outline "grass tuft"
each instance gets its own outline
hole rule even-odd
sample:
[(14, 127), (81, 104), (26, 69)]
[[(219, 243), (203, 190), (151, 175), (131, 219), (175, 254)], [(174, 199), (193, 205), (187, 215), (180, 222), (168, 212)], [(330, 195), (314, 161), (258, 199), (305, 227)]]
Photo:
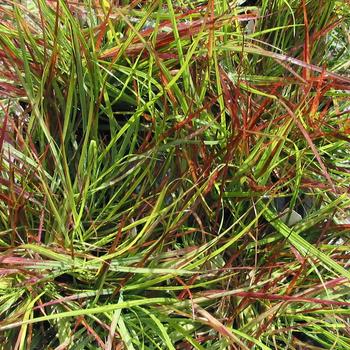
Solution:
[(350, 8), (348, 1), (281, 0), (235, 1), (220, 0), (198, 1), (128, 1), (2, 0), (0, 10), (0, 349), (128, 349), (199, 349), (329, 349), (346, 350), (350, 348), (349, 283), (350, 183), (349, 160), (350, 105), (349, 48)]

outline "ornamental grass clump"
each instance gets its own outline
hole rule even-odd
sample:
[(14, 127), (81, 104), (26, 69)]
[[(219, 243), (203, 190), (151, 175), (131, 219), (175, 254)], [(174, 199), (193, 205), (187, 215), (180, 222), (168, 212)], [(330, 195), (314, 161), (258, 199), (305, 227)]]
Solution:
[(350, 182), (350, 98), (349, 51), (350, 7), (349, 1), (283, 0), (238, 1), (216, 0), (200, 1), (178, 0), (127, 1), (2, 0), (0, 10), (0, 349), (128, 349), (216, 350), (235, 349), (350, 349), (350, 286), (349, 282)]

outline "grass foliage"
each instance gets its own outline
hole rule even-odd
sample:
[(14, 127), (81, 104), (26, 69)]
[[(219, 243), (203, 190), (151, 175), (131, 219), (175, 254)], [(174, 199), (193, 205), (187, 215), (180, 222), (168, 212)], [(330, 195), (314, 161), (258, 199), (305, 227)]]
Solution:
[(322, 0), (199, 1), (195, 0), (44, 1), (1, 1), (0, 6), (0, 349), (128, 349), (199, 349), (323, 349), (346, 350), (350, 349), (349, 192), (350, 179), (349, 114), (350, 5), (348, 1)]

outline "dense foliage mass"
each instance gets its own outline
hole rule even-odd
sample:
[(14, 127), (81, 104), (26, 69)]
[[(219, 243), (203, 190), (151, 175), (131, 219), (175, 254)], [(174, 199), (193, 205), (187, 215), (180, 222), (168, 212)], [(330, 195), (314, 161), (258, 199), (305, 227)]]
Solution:
[(350, 115), (350, 5), (348, 1), (322, 0), (262, 0), (258, 1), (220, 0), (129, 0), (100, 1), (35, 0), (19, 1), (1, 0), (0, 7), (0, 349), (145, 349), (214, 350), (237, 349), (350, 349), (349, 219), (350, 149), (349, 145)]

